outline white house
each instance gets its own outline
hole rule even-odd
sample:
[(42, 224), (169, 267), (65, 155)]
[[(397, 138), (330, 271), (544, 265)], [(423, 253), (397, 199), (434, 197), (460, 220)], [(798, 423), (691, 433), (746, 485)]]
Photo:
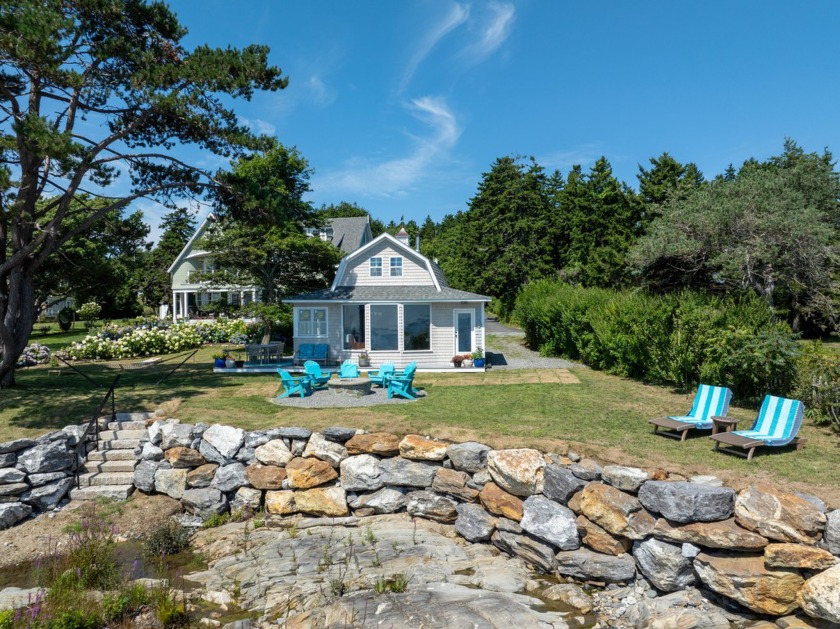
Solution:
[[(168, 269), (172, 282), (172, 303), (170, 311), (173, 320), (188, 319), (196, 315), (200, 306), (225, 298), (229, 304), (244, 305), (260, 300), (260, 289), (253, 285), (233, 285), (208, 287), (206, 283), (199, 282), (194, 279), (194, 273), (213, 270), (213, 259), (210, 253), (196, 247), (214, 218), (211, 213), (201, 224)], [(368, 217), (328, 218), (322, 230), (309, 229), (307, 233), (314, 237), (331, 242), (347, 254), (373, 239)]]
[(384, 233), (346, 256), (340, 264), (330, 289), (286, 298), (294, 307), (294, 337), (295, 351), (304, 343), (328, 344), (330, 361), (357, 360), (362, 351), (368, 352), (373, 366), (390, 360), (399, 367), (416, 360), (418, 367), (435, 368), (449, 367), (453, 356), (485, 348), (484, 307), (492, 298), (450, 288), (440, 267), (409, 245), (407, 234), (403, 229), (397, 237)]

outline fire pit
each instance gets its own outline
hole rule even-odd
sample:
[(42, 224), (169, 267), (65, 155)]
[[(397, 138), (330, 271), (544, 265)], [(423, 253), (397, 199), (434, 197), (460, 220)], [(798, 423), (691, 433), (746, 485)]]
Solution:
[(329, 384), (329, 388), (337, 394), (341, 394), (350, 395), (356, 397), (362, 397), (371, 393), (371, 381), (366, 378), (343, 378), (345, 379), (330, 380)]

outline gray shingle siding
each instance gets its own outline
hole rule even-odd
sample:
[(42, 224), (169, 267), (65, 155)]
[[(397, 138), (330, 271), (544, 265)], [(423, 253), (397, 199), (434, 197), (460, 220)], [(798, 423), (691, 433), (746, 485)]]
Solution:
[(469, 301), (491, 301), (489, 297), (445, 287), (439, 291), (433, 286), (338, 286), (335, 291), (327, 289), (310, 293), (286, 298), (286, 302), (321, 301), (339, 301), (368, 303), (381, 301), (386, 302), (396, 301), (400, 302)]

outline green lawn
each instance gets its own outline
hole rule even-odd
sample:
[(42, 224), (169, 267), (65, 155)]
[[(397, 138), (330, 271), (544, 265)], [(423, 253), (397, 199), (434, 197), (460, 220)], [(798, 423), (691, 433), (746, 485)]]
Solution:
[[(163, 369), (119, 371), (94, 362), (78, 366), (103, 385), (122, 372), (122, 381), (117, 393), (118, 410), (150, 410), (161, 407), (185, 422), (222, 423), (247, 428), (296, 425), (314, 428), (341, 425), (396, 432), (427, 434), (455, 440), (478, 439), (496, 447), (535, 446), (547, 451), (564, 452), (567, 444), (579, 452), (617, 462), (660, 467), (690, 473), (713, 472), (733, 481), (754, 478), (787, 480), (810, 485), (840, 486), (840, 436), (807, 423), (800, 434), (809, 441), (803, 451), (777, 450), (759, 456), (751, 462), (712, 452), (709, 439), (702, 435), (682, 443), (652, 435), (646, 420), (651, 417), (688, 411), (691, 396), (582, 368), (571, 370), (581, 384), (503, 384), (515, 374), (498, 368), (487, 373), (482, 386), (443, 386), (434, 382), (441, 376), (418, 374), (417, 384), (427, 390), (428, 398), (415, 403), (351, 409), (298, 409), (270, 404), (268, 400), (280, 390), (277, 375), (213, 375), (210, 356), (216, 348), (204, 347), (195, 358), (159, 387), (153, 386)], [(37, 367), (18, 371), (18, 387), (3, 392), (0, 401), (0, 441), (23, 436), (32, 436), (86, 419), (103, 391), (64, 368), (61, 375), (52, 375), (47, 367)], [(757, 413), (754, 408), (733, 408), (729, 413), (750, 423)], [(450, 376), (468, 384), (470, 373)]]
[(40, 323), (36, 324), (30, 337), (29, 344), (36, 343), (47, 346), (52, 351), (58, 350), (68, 346), (74, 342), (81, 341), (88, 333), (83, 322), (74, 322), (72, 328), (67, 332), (62, 332), (57, 323)]

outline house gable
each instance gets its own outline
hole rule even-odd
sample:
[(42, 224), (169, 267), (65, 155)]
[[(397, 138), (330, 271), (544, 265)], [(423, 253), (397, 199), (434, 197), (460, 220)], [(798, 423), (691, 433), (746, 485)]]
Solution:
[[(396, 286), (400, 285), (433, 287), (439, 291), (440, 286), (430, 261), (424, 256), (388, 233), (383, 233), (372, 241), (356, 250), (341, 261), (331, 288), (333, 290), (340, 286)], [(402, 273), (397, 276), (391, 275), (392, 257), (401, 259)], [(371, 275), (371, 258), (379, 258), (381, 262), (381, 275)]]

